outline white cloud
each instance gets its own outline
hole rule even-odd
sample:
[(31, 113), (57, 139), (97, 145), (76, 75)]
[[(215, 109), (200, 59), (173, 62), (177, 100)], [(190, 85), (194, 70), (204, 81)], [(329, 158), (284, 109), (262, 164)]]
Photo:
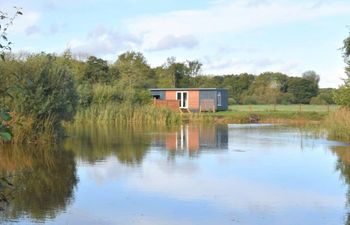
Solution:
[(198, 45), (198, 40), (192, 35), (184, 35), (180, 36), (168, 35), (159, 40), (159, 41), (155, 47), (148, 50), (155, 51), (160, 50), (164, 50), (181, 47), (188, 49), (191, 49)]
[(28, 36), (40, 33), (40, 28), (38, 26), (34, 25), (27, 27), (25, 31), (27, 36)]
[(77, 53), (81, 52), (86, 53), (97, 55), (105, 55), (118, 52), (136, 48), (142, 41), (141, 38), (130, 34), (120, 33), (114, 30), (108, 30), (102, 26), (98, 26), (88, 34), (86, 38), (82, 40), (80, 39), (74, 39), (69, 42), (68, 46), (72, 51)]
[(23, 15), (17, 17), (13, 23), (13, 25), (9, 28), (9, 32), (14, 33), (24, 33), (28, 34), (28, 30), (34, 30), (32, 29), (36, 27), (36, 30), (39, 30), (38, 23), (39, 25), (40, 15), (40, 14), (36, 12), (32, 11), (23, 11)]
[(202, 60), (204, 63), (204, 70), (208, 73), (230, 74), (249, 73), (258, 74), (262, 72), (269, 71), (283, 72), (292, 75), (299, 75), (299, 73), (295, 74), (295, 71), (302, 71), (301, 69), (302, 63), (297, 60), (288, 60), (269, 57), (262, 57), (242, 58), (227, 59), (224, 55), (224, 57), (215, 56), (213, 57), (207, 56)]
[(252, 1), (239, 0), (235, 1), (218, 1), (210, 7), (206, 9), (196, 10), (189, 10), (175, 11), (153, 15), (144, 16), (124, 21), (131, 33), (137, 35), (142, 35), (144, 38), (143, 49), (149, 49), (156, 48), (159, 42), (167, 36), (180, 36), (191, 35), (200, 40), (208, 37), (229, 34), (236, 34), (251, 29), (279, 25), (291, 22), (303, 21), (325, 16), (329, 16), (350, 13), (350, 3), (346, 2), (336, 1), (319, 3), (319, 1)]

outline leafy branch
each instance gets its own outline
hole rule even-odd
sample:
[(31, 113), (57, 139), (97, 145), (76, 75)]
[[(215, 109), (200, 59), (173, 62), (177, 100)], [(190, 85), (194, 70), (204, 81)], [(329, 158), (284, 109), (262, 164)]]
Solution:
[(22, 8), (16, 7), (14, 7), (16, 11), (14, 14), (15, 15), (9, 16), (7, 12), (0, 11), (0, 20), (5, 21), (5, 24), (0, 24), (0, 40), (1, 38), (0, 45), (0, 56), (2, 60), (5, 60), (5, 55), (6, 51), (11, 51), (11, 46), (12, 42), (8, 40), (7, 35), (8, 28), (12, 25), (13, 25), (13, 21), (20, 15), (23, 15), (22, 10)]

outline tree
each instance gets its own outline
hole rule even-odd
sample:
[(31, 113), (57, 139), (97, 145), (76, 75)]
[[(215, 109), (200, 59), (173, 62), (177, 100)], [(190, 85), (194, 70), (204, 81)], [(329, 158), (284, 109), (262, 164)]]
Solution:
[(192, 60), (187, 60), (186, 63), (187, 66), (189, 71), (188, 72), (191, 77), (195, 77), (199, 75), (203, 64), (201, 63), (197, 60), (190, 61)]
[(293, 95), (292, 103), (294, 103), (309, 104), (312, 97), (313, 97), (317, 96), (318, 90), (313, 81), (306, 79), (298, 77), (290, 77), (288, 80), (288, 93), (289, 93)]
[(10, 106), (23, 116), (34, 117), (38, 122), (46, 119), (51, 118), (54, 128), (59, 125), (61, 121), (67, 121), (72, 120), (75, 114), (78, 101), (78, 95), (75, 87), (75, 83), (72, 75), (68, 67), (63, 66), (58, 62), (57, 57), (47, 54), (41, 53), (43, 54), (34, 55), (28, 58), (26, 61), (19, 64), (18, 78), (17, 82), (20, 89), (19, 91), (14, 90), (11, 94), (16, 98)]
[(83, 78), (83, 80), (92, 84), (95, 83), (105, 83), (109, 82), (109, 76), (108, 78), (109, 72), (109, 68), (107, 63), (108, 62), (104, 60), (93, 56), (90, 56), (87, 61)]
[(305, 80), (309, 80), (314, 83), (314, 86), (315, 84), (318, 88), (319, 79), (320, 81), (320, 77), (315, 71), (309, 70), (311, 71), (307, 71), (302, 74), (302, 78), (307, 79)]
[(337, 104), (342, 105), (348, 107), (350, 107), (350, 36), (346, 38), (343, 43), (344, 45), (342, 49), (343, 51), (343, 57), (345, 62), (347, 66), (346, 66), (345, 70), (347, 77), (348, 78), (344, 79), (344, 84), (340, 86), (338, 90), (334, 93), (334, 100)]
[(120, 89), (123, 90), (122, 95), (124, 101), (131, 103), (142, 103), (144, 99), (151, 99), (148, 92), (144, 90), (148, 88), (154, 87), (156, 83), (154, 71), (152, 71), (145, 58), (142, 53), (136, 52), (127, 52), (120, 55), (114, 65), (116, 70), (118, 71), (119, 80), (118, 80), (117, 84)]
[(260, 104), (274, 104), (279, 103), (279, 101), (278, 97), (280, 96), (287, 91), (287, 86), (288, 76), (284, 74), (280, 73), (269, 72), (265, 72), (265, 73), (260, 74), (254, 81), (251, 85), (247, 94), (249, 97), (255, 99), (256, 102)]

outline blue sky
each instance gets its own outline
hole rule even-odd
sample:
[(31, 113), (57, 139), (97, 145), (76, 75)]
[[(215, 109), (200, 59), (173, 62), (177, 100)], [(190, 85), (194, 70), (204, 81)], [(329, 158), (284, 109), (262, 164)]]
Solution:
[(65, 49), (70, 48), (72, 52), (82, 58), (88, 55), (96, 55), (113, 63), (120, 53), (130, 50), (140, 51), (145, 55), (150, 65), (157, 66), (165, 62), (166, 58), (173, 56), (179, 61), (196, 59), (203, 62), (203, 74), (236, 74), (246, 72), (258, 74), (267, 71), (278, 71), (295, 76), (300, 76), (304, 71), (314, 70), (321, 76), (320, 87), (337, 87), (345, 76), (344, 71), (344, 64), (341, 54), (342, 41), (350, 34), (350, 0), (344, 0), (152, 0), (40, 0), (32, 1), (18, 0), (6, 1), (0, 0), (0, 6), (2, 10), (10, 12), (15, 5), (23, 8), (24, 15), (17, 19), (9, 31), (9, 37), (13, 43), (13, 51), (46, 52), (62, 53)]

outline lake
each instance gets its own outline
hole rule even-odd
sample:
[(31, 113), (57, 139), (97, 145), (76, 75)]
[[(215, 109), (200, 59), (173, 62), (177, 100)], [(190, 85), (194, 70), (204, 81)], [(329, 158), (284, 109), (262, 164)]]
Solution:
[(275, 125), (219, 125), (185, 124), (174, 128), (96, 127), (80, 127), (67, 129), (69, 136), (61, 146), (43, 149), (31, 147), (1, 149), (0, 154), (0, 169), (3, 176), (7, 176), (14, 186), (4, 189), (10, 200), (10, 204), (3, 204), (4, 209), (1, 213), (1, 224), (86, 224), (165, 225), (248, 224), (291, 225), (302, 224), (319, 225), (350, 224), (349, 205), (350, 201), (349, 183), (350, 179), (350, 144), (329, 140), (322, 136), (317, 136), (302, 129)]

